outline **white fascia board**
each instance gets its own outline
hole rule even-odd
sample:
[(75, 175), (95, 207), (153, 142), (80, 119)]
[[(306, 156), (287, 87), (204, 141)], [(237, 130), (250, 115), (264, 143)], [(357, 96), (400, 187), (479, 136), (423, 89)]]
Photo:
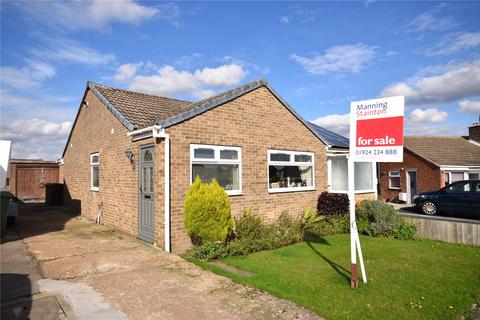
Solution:
[(155, 137), (164, 137), (161, 135), (165, 133), (162, 127), (157, 125), (153, 125), (155, 126), (152, 126), (133, 131), (127, 133), (127, 136), (131, 137), (132, 141), (136, 141), (148, 138)]
[(480, 170), (480, 166), (440, 166), (440, 169), (443, 171), (476, 171)]

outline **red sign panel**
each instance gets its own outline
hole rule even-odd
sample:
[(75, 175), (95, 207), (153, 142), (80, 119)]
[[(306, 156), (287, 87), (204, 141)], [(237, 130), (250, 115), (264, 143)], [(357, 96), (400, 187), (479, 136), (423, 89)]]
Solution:
[(361, 120), (357, 120), (356, 125), (356, 140), (355, 142), (357, 147), (378, 147), (399, 146), (403, 146), (403, 116), (379, 118)]

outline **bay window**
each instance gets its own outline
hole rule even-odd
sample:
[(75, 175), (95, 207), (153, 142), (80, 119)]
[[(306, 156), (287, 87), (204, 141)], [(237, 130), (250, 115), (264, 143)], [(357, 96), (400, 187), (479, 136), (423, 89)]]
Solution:
[(204, 182), (210, 182), (215, 178), (219, 184), (224, 188), (227, 194), (232, 195), (242, 193), (241, 176), (241, 148), (237, 147), (192, 144), (190, 147), (191, 177), (191, 183), (195, 180), (197, 176)]
[(286, 192), (308, 190), (314, 190), (314, 154), (310, 152), (302, 152), (279, 150), (268, 150), (268, 192)]

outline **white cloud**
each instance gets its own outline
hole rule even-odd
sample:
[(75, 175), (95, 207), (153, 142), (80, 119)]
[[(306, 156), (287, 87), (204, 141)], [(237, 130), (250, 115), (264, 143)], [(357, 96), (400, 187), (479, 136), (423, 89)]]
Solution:
[(422, 104), (445, 103), (472, 96), (476, 96), (480, 95), (480, 59), (470, 63), (466, 63), (453, 67), (449, 66), (448, 70), (438, 75), (413, 78), (405, 81), (393, 84), (387, 87), (381, 92), (381, 96), (389, 96), (404, 95), (406, 99), (406, 103), (414, 105)]
[(350, 114), (342, 114), (344, 115), (335, 114), (324, 116), (311, 121), (312, 122), (320, 126), (337, 133), (346, 137), (349, 137), (350, 119)]
[(171, 66), (167, 65), (160, 68), (157, 72), (157, 74), (146, 76), (136, 76), (129, 86), (130, 89), (152, 94), (170, 96), (174, 96), (178, 94), (184, 94), (196, 91), (198, 88), (197, 82), (194, 75), (187, 71), (179, 71)]
[(425, 109), (415, 108), (410, 114), (410, 121), (415, 122), (442, 122), (448, 117), (448, 113), (443, 111), (441, 111), (436, 108), (429, 108)]
[(384, 54), (388, 57), (394, 56), (398, 55), (398, 52), (396, 51), (391, 50), (389, 51), (386, 52), (388, 53)]
[(2, 104), (1, 109), (1, 120), (11, 122), (26, 115), (30, 118), (45, 118), (51, 121), (58, 122), (63, 122), (69, 119), (74, 119), (76, 110), (68, 107), (62, 107), (64, 104), (69, 106), (78, 104), (78, 97), (46, 96), (39, 95), (29, 96), (14, 94), (4, 89), (0, 89), (0, 99)]
[(436, 31), (445, 31), (450, 30), (456, 28), (459, 24), (451, 18), (445, 17), (441, 17), (437, 14), (445, 7), (445, 4), (440, 4), (428, 11), (421, 14), (417, 16), (409, 23), (405, 27), (406, 32), (413, 32)]
[(31, 50), (33, 55), (40, 59), (51, 61), (64, 61), (88, 65), (102, 65), (114, 62), (116, 59), (114, 55), (101, 53), (94, 49), (88, 47), (82, 43), (64, 38), (58, 38), (56, 39), (46, 39), (46, 48), (36, 48)]
[(118, 1), (120, 0), (112, 1), (104, 1), (99, 0), (95, 1), (91, 1), (86, 9), (92, 24), (98, 26), (102, 26), (113, 21), (117, 21), (127, 23), (135, 23), (152, 18), (159, 10), (155, 8), (151, 8), (140, 5), (131, 0)]
[(353, 45), (342, 45), (329, 48), (322, 54), (316, 54), (309, 58), (293, 54), (289, 57), (300, 64), (308, 72), (315, 75), (321, 75), (332, 72), (350, 72), (355, 73), (361, 71), (375, 56), (376, 47), (368, 46), (362, 43), (360, 43)]
[(195, 91), (194, 96), (201, 100), (208, 98), (216, 94), (217, 93), (213, 90), (207, 89), (205, 90), (201, 90)]
[(24, 118), (9, 122), (2, 121), (1, 128), (0, 138), (13, 141), (12, 156), (19, 158), (35, 158), (56, 159), (60, 157), (64, 144), (72, 126), (72, 123), (68, 121), (59, 123), (37, 118), (31, 119)]
[(195, 70), (195, 78), (204, 84), (210, 86), (222, 87), (229, 86), (239, 83), (246, 75), (247, 73), (242, 66), (235, 64), (228, 65), (223, 65), (219, 67), (215, 68), (209, 68), (207, 67), (201, 70)]
[(126, 82), (132, 79), (136, 74), (139, 68), (140, 67), (141, 67), (143, 63), (139, 62), (141, 63), (130, 63), (124, 64), (122, 65), (117, 68), (117, 74), (112, 78), (116, 81), (121, 82)]
[(480, 100), (463, 100), (459, 102), (459, 107), (460, 105), (459, 111), (464, 112), (480, 113)]
[(71, 122), (75, 116), (76, 108), (71, 108), (72, 104), (76, 105), (78, 102), (78, 97), (57, 96), (49, 96), (40, 90), (30, 90), (20, 95), (3, 88), (0, 91), (0, 99), (2, 103), (1, 109), (0, 136), (3, 139), (8, 139), (13, 141), (13, 157), (30, 157), (52, 159), (57, 159), (60, 155), (72, 124)]
[(16, 5), (29, 16), (32, 20), (49, 25), (60, 30), (100, 29), (98, 30), (109, 29), (112, 23), (133, 23), (137, 24), (157, 16), (173, 22), (179, 14), (178, 6), (175, 4), (157, 4), (155, 8), (142, 5), (132, 0), (125, 0), (107, 1), (101, 0), (77, 1), (36, 1), (30, 2), (26, 6), (23, 2)]
[(317, 16), (321, 11), (321, 9), (308, 9), (299, 4), (296, 4), (289, 7), (289, 14), (280, 17), (279, 19), (280, 23), (286, 24), (291, 23), (297, 23), (302, 24), (310, 22), (316, 20)]
[(405, 123), (404, 132), (405, 135), (423, 135), (421, 136), (429, 135), (433, 136), (450, 135), (448, 136), (456, 135), (460, 135), (464, 133), (462, 128), (458, 126), (446, 125), (440, 125), (436, 123), (419, 123), (413, 122), (408, 119), (405, 119)]
[(203, 57), (204, 55), (201, 53), (191, 53), (193, 54), (183, 55), (177, 58), (173, 61), (173, 64), (179, 67), (184, 68), (190, 68), (195, 60), (197, 60)]
[(178, 70), (172, 66), (166, 65), (158, 69), (155, 75), (136, 75), (130, 80), (129, 89), (152, 94), (169, 97), (192, 96), (201, 99), (215, 94), (214, 88), (226, 87), (240, 83), (248, 73), (242, 66), (234, 64), (230, 64), (214, 68), (208, 68), (198, 69), (193, 72), (181, 70)]
[(426, 50), (426, 55), (430, 56), (441, 55), (447, 55), (466, 50), (475, 48), (480, 46), (480, 32), (475, 33), (464, 33), (453, 37), (451, 36), (446, 37), (443, 41)]
[(54, 67), (44, 62), (33, 60), (27, 60), (27, 65), (21, 68), (12, 67), (8, 66), (0, 66), (0, 80), (3, 85), (13, 88), (22, 90), (25, 89), (37, 88), (41, 86), (42, 82), (48, 78), (55, 76), (56, 72)]
[(284, 16), (280, 17), (280, 22), (284, 24), (288, 24), (290, 22), (290, 18), (287, 16)]

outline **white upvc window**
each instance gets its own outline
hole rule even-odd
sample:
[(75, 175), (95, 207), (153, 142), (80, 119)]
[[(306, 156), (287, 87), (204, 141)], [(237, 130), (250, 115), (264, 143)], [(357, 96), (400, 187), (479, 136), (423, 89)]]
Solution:
[[(348, 193), (348, 163), (347, 156), (342, 154), (340, 155), (332, 155), (328, 157), (328, 179), (329, 191), (335, 193)], [(354, 189), (356, 194), (375, 192), (376, 186), (376, 167), (374, 162), (354, 162), (354, 173), (355, 177), (354, 182), (355, 182)]]
[(241, 148), (238, 147), (210, 145), (190, 144), (190, 181), (193, 182), (198, 175), (203, 182), (211, 182), (214, 177), (221, 186), (222, 186), (228, 195), (237, 195), (242, 194), (241, 153)]
[(315, 190), (314, 157), (314, 153), (310, 152), (303, 152), (279, 150), (268, 150), (268, 192), (291, 192), (298, 191)]
[(91, 178), (91, 188), (89, 188), (93, 191), (99, 191), (99, 187), (100, 173), (99, 168), (100, 162), (100, 158), (99, 153), (95, 153), (90, 155)]
[(477, 168), (450, 168), (445, 170), (445, 184), (447, 185), (454, 182), (462, 180), (475, 180), (479, 179), (480, 175), (480, 170)]
[(400, 171), (396, 170), (394, 170), (388, 172), (389, 184), (389, 189), (400, 189)]

